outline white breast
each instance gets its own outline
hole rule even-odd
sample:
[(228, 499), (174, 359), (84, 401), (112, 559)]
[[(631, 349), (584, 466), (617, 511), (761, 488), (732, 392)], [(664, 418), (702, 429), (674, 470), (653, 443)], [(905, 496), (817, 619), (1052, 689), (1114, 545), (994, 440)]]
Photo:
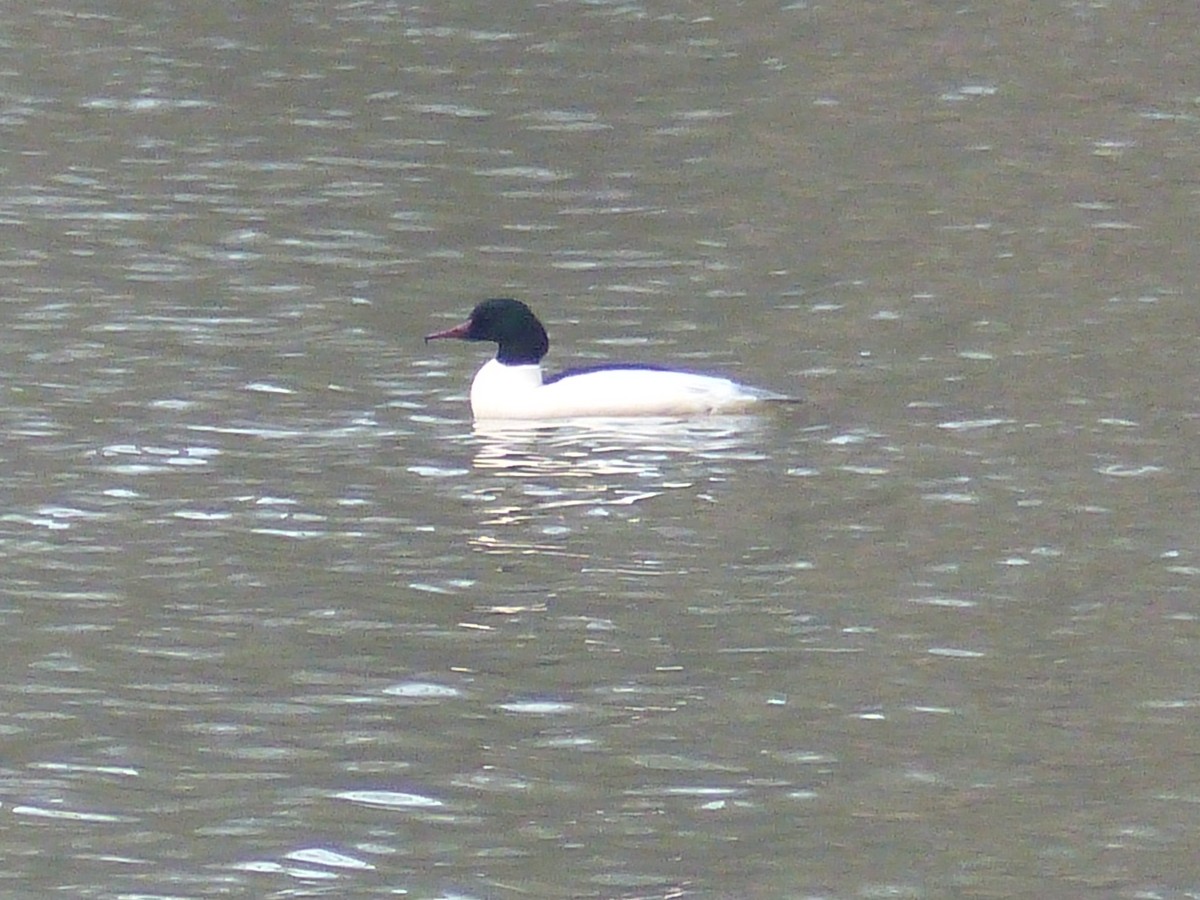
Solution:
[(537, 418), (537, 415), (522, 415), (518, 412), (532, 403), (537, 391), (542, 388), (542, 373), (540, 365), (506, 365), (493, 358), (477, 372), (470, 389), (470, 400), (473, 414), (476, 419), (519, 418)]

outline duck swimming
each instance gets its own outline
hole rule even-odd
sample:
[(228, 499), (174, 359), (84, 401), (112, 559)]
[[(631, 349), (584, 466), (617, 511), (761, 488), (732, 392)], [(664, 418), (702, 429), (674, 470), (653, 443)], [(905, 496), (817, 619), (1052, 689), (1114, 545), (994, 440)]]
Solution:
[(607, 364), (567, 370), (545, 378), (541, 363), (550, 348), (546, 330), (528, 305), (511, 298), (495, 298), (477, 304), (464, 324), (425, 336), (425, 341), (454, 338), (469, 341), (489, 341), (498, 344), (497, 355), (480, 369), (471, 384), (470, 401), (473, 415), (476, 420), (511, 419), (535, 420), (586, 417), (674, 417), (748, 412), (767, 402), (791, 400), (782, 394), (740, 384), (725, 378), (643, 364)]

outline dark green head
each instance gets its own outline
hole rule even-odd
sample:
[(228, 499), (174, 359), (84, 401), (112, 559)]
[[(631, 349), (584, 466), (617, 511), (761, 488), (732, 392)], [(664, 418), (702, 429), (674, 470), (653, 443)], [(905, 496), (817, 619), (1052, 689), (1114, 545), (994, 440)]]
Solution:
[(549, 350), (549, 341), (544, 327), (526, 304), (511, 298), (495, 298), (483, 301), (474, 308), (467, 321), (453, 328), (425, 336), (426, 342), (436, 339), (451, 338), (472, 341), (489, 341), (498, 343), (497, 361), (510, 365), (537, 364)]

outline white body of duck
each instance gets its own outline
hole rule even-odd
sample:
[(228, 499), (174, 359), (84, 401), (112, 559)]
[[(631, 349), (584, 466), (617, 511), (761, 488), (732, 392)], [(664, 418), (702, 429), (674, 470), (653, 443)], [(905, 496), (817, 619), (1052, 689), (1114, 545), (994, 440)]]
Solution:
[(640, 365), (605, 365), (569, 371), (544, 379), (541, 363), (549, 345), (543, 326), (525, 304), (509, 299), (494, 299), (481, 302), (463, 325), (427, 336), (426, 340), (445, 338), (494, 341), (499, 344), (498, 356), (484, 365), (475, 376), (470, 391), (471, 410), (476, 420), (518, 419), (531, 420), (588, 417), (673, 417), (746, 412), (763, 402), (789, 400), (783, 395), (745, 385), (720, 377)]
[(472, 412), (476, 419), (542, 419), (576, 417), (684, 416), (742, 412), (767, 399), (782, 399), (777, 395), (744, 386), (728, 379), (685, 372), (632, 367), (614, 367), (580, 371), (545, 383), (540, 365), (508, 365), (493, 359), (482, 367), (473, 380), (470, 393)]

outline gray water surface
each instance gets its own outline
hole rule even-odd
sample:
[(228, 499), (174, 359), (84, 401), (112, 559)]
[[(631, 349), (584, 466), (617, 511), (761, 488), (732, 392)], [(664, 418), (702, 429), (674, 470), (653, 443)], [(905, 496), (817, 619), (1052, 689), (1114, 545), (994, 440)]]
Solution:
[[(7, 15), (0, 86), (1, 370), (0, 892), (9, 897), (419, 897), (423, 898), (1190, 897), (1200, 891), (1200, 766), (1195, 748), (1200, 667), (1197, 423), (1197, 16), (1140, 4), (837, 5), (441, 4), (109, 4), (85, 10), (18, 4)], [(550, 327), (553, 363), (646, 360), (717, 373), (806, 399), (762, 418), (473, 427), (465, 393), (488, 348), (419, 341), (494, 294), (525, 298)]]

